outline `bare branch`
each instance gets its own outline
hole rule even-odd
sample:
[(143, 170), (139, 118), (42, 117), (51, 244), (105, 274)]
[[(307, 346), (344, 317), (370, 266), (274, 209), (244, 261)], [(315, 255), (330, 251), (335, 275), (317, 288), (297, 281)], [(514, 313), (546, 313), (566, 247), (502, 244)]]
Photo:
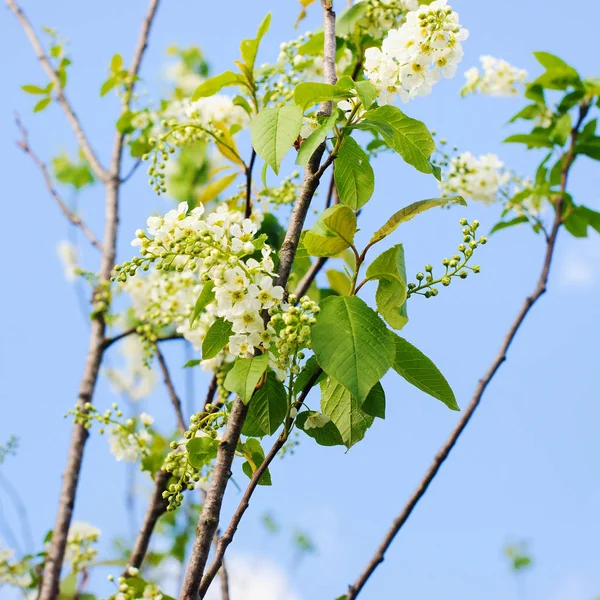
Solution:
[(245, 218), (249, 218), (252, 213), (252, 183), (253, 171), (255, 163), (257, 156), (256, 152), (253, 147), (250, 161), (246, 168), (246, 191), (245, 210), (244, 214)]
[(8, 7), (15, 15), (20, 23), (45, 73), (53, 84), (57, 102), (61, 105), (73, 130), (84, 155), (96, 177), (104, 182), (108, 178), (109, 174), (100, 162), (92, 148), (77, 116), (65, 95), (58, 76), (54, 70), (46, 54), (40, 41), (31, 24), (22, 10), (14, 0), (5, 0)]
[(354, 584), (350, 586), (345, 600), (354, 600), (363, 588), (377, 567), (384, 559), (385, 553), (402, 527), (407, 521), (419, 501), (423, 497), (442, 465), (446, 460), (473, 416), (482, 399), (484, 392), (507, 357), (507, 353), (519, 329), (530, 311), (539, 298), (545, 293), (552, 261), (556, 246), (558, 232), (563, 222), (563, 209), (569, 172), (575, 158), (575, 145), (580, 127), (590, 107), (585, 104), (581, 106), (579, 119), (571, 133), (571, 142), (561, 174), (561, 190), (555, 200), (555, 216), (551, 232), (549, 236), (541, 272), (533, 293), (526, 298), (518, 314), (507, 333), (495, 358), (485, 375), (479, 381), (469, 405), (447, 440), (437, 453), (432, 463), (400, 514), (396, 517), (373, 556)]
[(163, 376), (165, 385), (174, 408), (176, 415), (178, 428), (181, 434), (186, 431), (186, 424), (183, 415), (181, 402), (177, 394), (164, 357), (158, 346), (155, 346), (155, 351)]
[(30, 145), (27, 131), (21, 122), (17, 113), (15, 113), (15, 122), (21, 134), (21, 138), (17, 143), (18, 147), (22, 149), (31, 158), (42, 174), (46, 187), (58, 205), (60, 209), (70, 223), (77, 227), (79, 227), (85, 236), (96, 249), (102, 251), (102, 245), (80, 217), (76, 216), (63, 201), (54, 186), (52, 178), (45, 163), (35, 154)]
[(311, 264), (311, 266), (306, 273), (298, 283), (293, 293), (299, 298), (306, 294), (316, 277), (328, 260), (327, 257), (320, 257)]

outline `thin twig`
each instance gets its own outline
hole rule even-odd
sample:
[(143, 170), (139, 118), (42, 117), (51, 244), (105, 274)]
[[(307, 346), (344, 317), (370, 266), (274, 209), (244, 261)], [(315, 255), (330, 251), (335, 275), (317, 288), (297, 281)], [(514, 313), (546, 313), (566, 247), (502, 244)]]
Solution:
[(109, 172), (103, 167), (92, 148), (90, 143), (77, 116), (65, 95), (58, 76), (52, 66), (48, 57), (45, 53), (41, 43), (31, 24), (22, 10), (14, 0), (5, 0), (8, 7), (15, 15), (22, 27), (45, 73), (53, 84), (57, 102), (61, 105), (73, 130), (84, 155), (89, 164), (91, 169), (98, 179), (105, 181), (109, 178)]
[[(281, 434), (254, 473), (232, 518), (224, 535), (220, 537), (216, 546), (214, 559), (203, 578), (199, 591), (199, 597), (203, 599), (216, 575), (222, 567), (223, 558), (227, 548), (232, 541), (241, 520), (249, 505), (250, 500), (258, 485), (260, 479), (286, 442), (291, 431), (294, 419), (290, 418)], [(298, 411), (323, 371), (319, 367), (310, 378), (293, 407)]]
[(178, 428), (181, 433), (185, 432), (186, 428), (186, 423), (183, 415), (181, 402), (177, 394), (164, 357), (158, 346), (155, 346), (155, 351), (157, 359), (159, 363), (164, 380), (165, 385), (174, 408), (176, 415)]
[(252, 183), (253, 171), (257, 155), (256, 151), (252, 148), (251, 158), (249, 164), (246, 168), (246, 192), (245, 209), (244, 214), (245, 218), (249, 218), (251, 216), (253, 207), (252, 198)]
[(345, 600), (354, 600), (363, 588), (379, 564), (384, 560), (385, 554), (397, 534), (406, 522), (419, 501), (423, 497), (442, 465), (446, 460), (477, 409), (485, 391), (502, 364), (507, 358), (507, 353), (520, 327), (537, 300), (545, 293), (552, 261), (556, 246), (558, 232), (563, 222), (563, 211), (569, 172), (576, 156), (575, 146), (580, 127), (586, 116), (590, 106), (581, 105), (578, 121), (571, 133), (571, 141), (561, 173), (561, 189), (555, 200), (555, 214), (552, 228), (547, 244), (542, 270), (533, 293), (526, 298), (517, 316), (513, 322), (502, 343), (498, 353), (485, 375), (479, 381), (469, 405), (447, 440), (438, 452), (428, 470), (399, 515), (394, 520), (373, 556), (355, 582), (350, 586)]
[(75, 215), (69, 208), (59, 195), (54, 186), (52, 178), (45, 163), (34, 153), (29, 143), (28, 133), (26, 129), (23, 125), (17, 113), (15, 113), (14, 119), (17, 127), (21, 135), (21, 139), (17, 142), (17, 146), (23, 150), (32, 160), (41, 172), (45, 183), (46, 187), (58, 205), (60, 209), (69, 222), (75, 226), (80, 228), (83, 233), (95, 248), (102, 251), (102, 245), (81, 218)]
[(121, 179), (121, 183), (124, 184), (128, 182), (135, 173), (139, 167), (143, 162), (142, 159), (138, 159), (131, 168), (129, 172)]

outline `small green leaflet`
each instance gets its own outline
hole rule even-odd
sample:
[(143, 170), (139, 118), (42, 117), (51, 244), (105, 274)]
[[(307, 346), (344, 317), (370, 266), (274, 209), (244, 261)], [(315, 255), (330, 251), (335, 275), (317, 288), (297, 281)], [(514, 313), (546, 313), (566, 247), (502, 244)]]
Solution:
[(366, 431), (373, 423), (374, 417), (364, 412), (361, 408), (359, 403), (344, 386), (334, 380), (330, 379), (321, 383), (321, 411), (329, 417), (338, 430), (345, 446), (349, 448), (364, 438)]
[(294, 91), (294, 103), (304, 112), (309, 108), (324, 101), (348, 99), (354, 97), (353, 93), (341, 87), (332, 84), (307, 82), (298, 84)]
[(325, 210), (319, 217), (312, 228), (304, 234), (302, 242), (309, 256), (335, 256), (352, 245), (357, 227), (356, 215), (352, 209), (343, 205), (336, 205)]
[(326, 272), (326, 276), (330, 286), (333, 291), (337, 294), (341, 296), (345, 296), (350, 294), (351, 288), (351, 282), (348, 276), (343, 272), (331, 269)]
[(240, 47), (241, 56), (244, 62), (245, 72), (251, 82), (254, 78), (253, 75), (254, 67), (259, 46), (262, 39), (269, 29), (271, 20), (271, 14), (269, 13), (263, 20), (260, 25), (255, 39), (246, 39), (241, 42)]
[(225, 87), (244, 84), (245, 80), (243, 76), (237, 73), (231, 71), (227, 71), (216, 76), (209, 78), (197, 87), (192, 96), (192, 101), (195, 101), (201, 98), (211, 96), (217, 93)]
[(316, 150), (325, 140), (327, 136), (336, 124), (339, 114), (336, 110), (334, 114), (326, 118), (302, 143), (297, 155), (296, 164), (300, 166), (306, 166)]
[[(242, 464), (242, 471), (250, 478), (252, 478), (254, 471), (263, 463), (265, 456), (264, 451), (258, 440), (254, 438), (249, 438), (242, 446), (242, 451), (248, 460)], [(258, 485), (270, 486), (272, 483), (270, 474), (268, 468), (262, 475), (259, 480)]]
[(496, 224), (490, 231), (490, 235), (500, 230), (514, 226), (519, 224), (528, 222), (528, 218), (524, 216), (520, 216), (512, 219), (508, 221), (501, 221)]
[(202, 344), (202, 359), (205, 360), (213, 358), (226, 346), (232, 333), (232, 323), (221, 318), (218, 318), (212, 325), (208, 331)]
[(407, 341), (392, 333), (395, 345), (395, 355), (392, 368), (407, 381), (424, 392), (439, 400), (452, 410), (460, 410), (450, 385), (432, 361), (419, 350)]
[(273, 372), (269, 372), (265, 381), (261, 388), (257, 390), (252, 399), (242, 431), (243, 435), (255, 437), (261, 437), (275, 433), (284, 420), (287, 410), (287, 396), (285, 388), (282, 383), (278, 380)]
[(224, 382), (224, 387), (229, 391), (237, 394), (246, 405), (250, 401), (255, 389), (268, 366), (268, 354), (263, 354), (258, 356), (250, 358), (238, 358), (234, 363), (232, 369), (228, 372)]
[(253, 147), (259, 156), (278, 174), (281, 162), (298, 137), (302, 126), (303, 112), (298, 106), (287, 105), (280, 108), (265, 108), (254, 118), (251, 124), (251, 138)]
[(319, 364), (328, 375), (343, 385), (361, 404), (371, 389), (392, 366), (395, 350), (393, 335), (379, 316), (358, 297), (329, 296), (320, 303), (321, 310), (311, 333), (312, 348)]
[(191, 328), (196, 320), (209, 303), (214, 300), (214, 284), (212, 281), (208, 281), (204, 286), (195, 304), (194, 309), (190, 318), (189, 326)]
[(195, 468), (200, 469), (216, 457), (219, 444), (219, 441), (210, 437), (195, 437), (187, 442), (186, 447), (190, 464)]
[(319, 415), (319, 413), (315, 411), (302, 411), (296, 419), (296, 424), (298, 428), (311, 437), (320, 445), (325, 446), (329, 446), (344, 445), (344, 441), (339, 431), (333, 422), (330, 420), (322, 427), (312, 427), (306, 428), (306, 420), (310, 417)]
[(528, 148), (541, 148), (543, 147), (552, 148), (554, 144), (549, 138), (549, 134), (546, 130), (542, 132), (536, 132), (528, 134), (518, 134), (512, 135), (504, 139), (504, 143), (521, 143), (527, 145)]
[(373, 170), (369, 162), (368, 156), (360, 146), (353, 138), (348, 136), (342, 142), (337, 157), (334, 162), (334, 177), (341, 203), (356, 211), (366, 204), (374, 192), (375, 179)]
[(366, 274), (367, 278), (379, 280), (376, 295), (376, 302), (378, 310), (391, 327), (401, 329), (407, 323), (407, 317), (401, 312), (401, 308), (405, 303), (407, 296), (406, 270), (405, 263), (403, 245), (399, 243), (380, 254), (367, 269)]
[(466, 202), (462, 196), (454, 196), (445, 198), (436, 198), (418, 201), (409, 205), (395, 213), (380, 229), (375, 232), (370, 241), (371, 244), (378, 242), (393, 232), (401, 224), (408, 221), (417, 215), (436, 206), (442, 206), (451, 203), (457, 203), (466, 206)]

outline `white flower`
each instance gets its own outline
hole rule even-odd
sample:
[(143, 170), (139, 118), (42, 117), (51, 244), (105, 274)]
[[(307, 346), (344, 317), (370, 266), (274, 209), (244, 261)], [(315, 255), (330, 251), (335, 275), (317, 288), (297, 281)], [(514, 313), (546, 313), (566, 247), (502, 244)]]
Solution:
[(306, 420), (304, 425), (304, 429), (322, 428), (331, 420), (329, 416), (319, 413), (312, 413)]
[(141, 422), (145, 427), (149, 427), (153, 425), (154, 421), (154, 417), (144, 412), (142, 412), (139, 417)]
[(465, 72), (466, 83), (461, 92), (462, 95), (478, 92), (490, 96), (496, 96), (501, 97), (514, 96), (519, 94), (518, 86), (523, 85), (527, 76), (527, 71), (510, 65), (507, 61), (487, 55), (481, 55), (480, 60), (483, 69), (483, 73), (478, 69), (474, 67)]
[(77, 275), (76, 271), (78, 268), (78, 255), (77, 250), (69, 241), (62, 241), (57, 244), (57, 253), (62, 263), (66, 280), (70, 282), (74, 281)]
[(271, 308), (277, 302), (281, 302), (283, 299), (284, 289), (280, 286), (273, 286), (273, 279), (269, 276), (263, 276), (257, 280), (257, 283), (248, 286), (248, 294), (259, 301), (262, 308), (265, 309)]

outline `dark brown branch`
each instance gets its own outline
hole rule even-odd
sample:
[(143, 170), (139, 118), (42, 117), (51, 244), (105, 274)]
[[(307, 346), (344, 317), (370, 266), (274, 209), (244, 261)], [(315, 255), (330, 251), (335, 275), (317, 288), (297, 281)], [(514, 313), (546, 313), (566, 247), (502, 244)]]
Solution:
[[(63, 94), (56, 74), (52, 69), (28, 21), (13, 0), (6, 0), (8, 5), (20, 20), (42, 65), (55, 85), (58, 101), (63, 107), (92, 169), (104, 183), (106, 191), (105, 212), (105, 224), (102, 254), (99, 271), (99, 284), (94, 293), (95, 298), (102, 298), (115, 264), (119, 213), (120, 169), (124, 137), (119, 131), (115, 135), (110, 171), (106, 172), (95, 157), (75, 115)], [(66, 467), (63, 477), (58, 509), (48, 556), (45, 562), (38, 600), (56, 600), (59, 594), (60, 578), (68, 535), (74, 508), (85, 444), (89, 432), (80, 424), (74, 424)], [(77, 404), (78, 410), (86, 412), (86, 403), (92, 402), (95, 388), (105, 347), (105, 334), (106, 326), (103, 312), (98, 312), (92, 321), (87, 358), (80, 386)], [(150, 0), (148, 10), (142, 25), (130, 70), (130, 83), (121, 108), (122, 114), (129, 109), (131, 97), (148, 38), (149, 31), (160, 0)]]
[(379, 564), (383, 562), (387, 550), (400, 530), (407, 521), (419, 501), (423, 496), (470, 421), (480, 403), (484, 393), (502, 364), (507, 358), (507, 353), (519, 329), (530, 311), (539, 298), (545, 293), (552, 261), (556, 246), (557, 236), (563, 221), (563, 211), (568, 178), (570, 169), (576, 156), (575, 145), (580, 128), (590, 107), (582, 104), (578, 121), (571, 133), (571, 142), (561, 174), (561, 190), (554, 202), (555, 214), (552, 228), (548, 240), (541, 272), (533, 293), (527, 297), (504, 339), (498, 353), (484, 376), (479, 381), (469, 405), (447, 440), (438, 452), (428, 470), (399, 515), (394, 520), (373, 556), (354, 584), (350, 586), (345, 600), (355, 600)]
[(253, 147), (249, 164), (246, 168), (246, 192), (245, 209), (244, 214), (245, 218), (251, 217), (253, 205), (252, 200), (252, 183), (253, 171), (257, 155), (257, 154)]
[(102, 245), (80, 217), (76, 216), (63, 201), (55, 188), (51, 177), (46, 165), (34, 152), (30, 146), (27, 131), (21, 122), (18, 114), (15, 113), (15, 123), (21, 134), (21, 138), (17, 143), (18, 147), (22, 149), (32, 160), (41, 172), (45, 183), (46, 187), (58, 205), (60, 209), (69, 222), (80, 229), (93, 246), (102, 252)]
[[(208, 557), (211, 542), (218, 526), (223, 497), (230, 476), (235, 450), (247, 412), (247, 407), (240, 398), (236, 398), (233, 403), (224, 438), (219, 447), (207, 497), (200, 516), (195, 540), (188, 564), (180, 597), (183, 600), (196, 599)], [(285, 287), (290, 275), (300, 236), (310, 204), (323, 173), (334, 160), (331, 155), (320, 165), (325, 148), (324, 142), (312, 155), (304, 172), (304, 178), (299, 195), (291, 214), (287, 232), (280, 251), (280, 261), (276, 281), (277, 285)], [(335, 66), (335, 15), (329, 2), (324, 4), (325, 35), (325, 46), (324, 55), (326, 83), (336, 83)], [(331, 114), (331, 105), (322, 108), (323, 115)]]
[(156, 356), (163, 376), (164, 382), (175, 411), (178, 430), (183, 434), (186, 430), (186, 423), (183, 415), (181, 402), (177, 394), (164, 357), (157, 345), (155, 347)]
[(105, 181), (109, 177), (109, 173), (101, 164), (90, 144), (80, 122), (71, 105), (67, 99), (62, 88), (59, 77), (53, 68), (48, 57), (45, 53), (42, 45), (31, 24), (22, 10), (14, 0), (5, 0), (8, 7), (15, 15), (22, 27), (43, 69), (47, 76), (53, 84), (57, 102), (61, 105), (73, 130), (84, 155), (89, 164), (91, 169), (98, 179)]
[(306, 273), (298, 283), (293, 293), (299, 298), (306, 294), (316, 277), (328, 260), (327, 257), (320, 257), (311, 264), (311, 266)]
[[(249, 505), (250, 500), (258, 485), (260, 479), (286, 442), (293, 426), (294, 419), (290, 417), (285, 425), (284, 430), (265, 457), (264, 461), (260, 464), (254, 473), (234, 514), (225, 533), (218, 541), (213, 561), (203, 578), (199, 591), (200, 600), (204, 597), (223, 563), (223, 558), (227, 548), (232, 541), (241, 520)], [(300, 409), (309, 393), (322, 373), (319, 367), (310, 378), (294, 406), (297, 412)]]

